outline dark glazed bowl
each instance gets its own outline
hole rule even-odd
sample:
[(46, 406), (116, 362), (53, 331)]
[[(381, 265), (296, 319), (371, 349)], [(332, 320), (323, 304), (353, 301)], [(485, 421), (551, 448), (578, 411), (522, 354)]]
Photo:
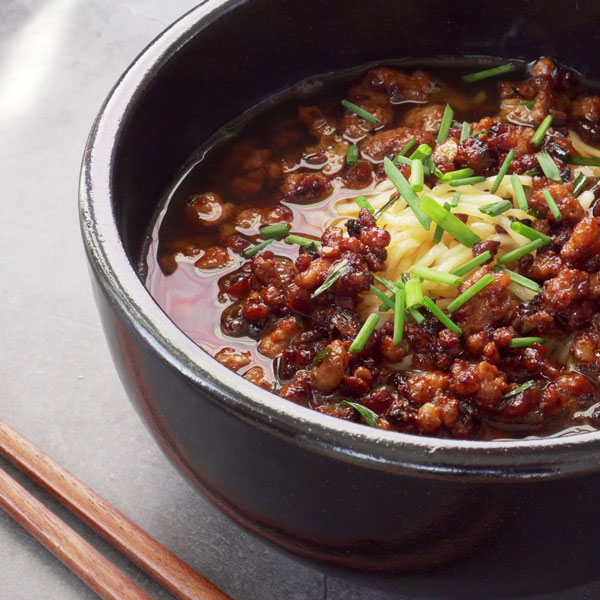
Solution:
[(361, 573), (374, 586), (385, 586), (424, 597), (497, 597), (562, 589), (597, 578), (600, 556), (596, 551), (600, 529), (600, 433), (537, 441), (487, 443), (430, 439), (380, 431), (327, 417), (273, 396), (226, 369), (189, 340), (154, 303), (136, 272), (144, 235), (158, 200), (190, 155), (215, 129), (257, 102), (308, 76), (377, 60), (438, 55), (494, 55), (531, 60), (542, 54), (553, 56), (589, 76), (600, 73), (600, 54), (594, 51), (598, 43), (599, 2), (582, 0), (568, 6), (555, 0), (487, 2), (302, 0), (210, 1), (203, 3), (164, 32), (138, 58), (114, 88), (95, 124), (86, 150), (81, 180), (81, 224), (99, 309), (117, 368), (129, 395), (168, 455), (207, 496), (237, 521), (280, 546), (351, 576)]

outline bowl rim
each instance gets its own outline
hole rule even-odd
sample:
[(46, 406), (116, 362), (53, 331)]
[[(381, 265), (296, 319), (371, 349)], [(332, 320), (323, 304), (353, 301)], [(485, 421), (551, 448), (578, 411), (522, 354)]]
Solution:
[(127, 256), (119, 235), (112, 205), (112, 175), (116, 148), (128, 116), (135, 108), (153, 74), (174, 57), (193, 38), (245, 0), (206, 0), (178, 19), (160, 34), (138, 55), (115, 85), (102, 106), (88, 138), (81, 169), (79, 192), (80, 224), (86, 252), (93, 274), (116, 311), (162, 360), (226, 410), (256, 426), (312, 451), (371, 468), (426, 477), (515, 481), (555, 478), (600, 470), (600, 461), (594, 459), (600, 449), (600, 431), (534, 440), (480, 441), (441, 439), (380, 430), (330, 417), (281, 398), (251, 383), (225, 367), (198, 346), (175, 325), (156, 303), (138, 276)]

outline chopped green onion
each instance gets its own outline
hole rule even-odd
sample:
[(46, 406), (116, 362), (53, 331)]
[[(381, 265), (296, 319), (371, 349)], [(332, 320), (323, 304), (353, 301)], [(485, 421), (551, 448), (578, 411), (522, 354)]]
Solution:
[(415, 159), (411, 161), (411, 172), (409, 180), (410, 185), (411, 189), (415, 192), (419, 192), (423, 190), (424, 184), (423, 162), (419, 159)]
[(485, 251), (457, 268), (453, 271), (453, 275), (462, 276), (469, 272), (475, 268), (487, 262), (492, 259), (492, 255), (490, 251)]
[(428, 157), (423, 160), (423, 167), (425, 176), (430, 176), (431, 174), (435, 174), (439, 177), (441, 175), (441, 171), (436, 167), (431, 157)]
[(416, 142), (416, 138), (413, 137), (400, 151), (397, 156), (406, 156), (406, 155), (410, 149), (414, 146)]
[(457, 179), (450, 181), (450, 185), (454, 187), (469, 185), (472, 185), (484, 182), (487, 179), (483, 176), (472, 176), (474, 177), (469, 177)]
[(543, 213), (534, 209), (527, 210), (527, 214), (531, 216), (536, 219), (545, 219), (547, 216)]
[(332, 353), (332, 349), (330, 348), (326, 348), (320, 352), (314, 357), (312, 362), (313, 366), (315, 366)]
[(445, 142), (447, 138), (454, 114), (454, 112), (448, 103), (446, 104), (437, 138), (437, 144), (441, 144)]
[(512, 282), (520, 286), (533, 291), (537, 293), (541, 293), (541, 288), (538, 283), (515, 272), (510, 270), (503, 267), (498, 267), (498, 270), (502, 271), (508, 274)]
[(506, 393), (501, 397), (504, 399), (512, 397), (526, 390), (531, 388), (536, 387), (536, 382), (533, 380), (529, 380), (510, 392)]
[(404, 164), (410, 166), (411, 166), (412, 162), (410, 158), (397, 154), (393, 160), (394, 164)]
[(383, 312), (387, 310), (394, 310), (394, 298), (388, 296), (382, 291), (373, 285), (370, 286), (370, 291), (382, 301), (382, 305), (379, 308), (380, 311)]
[(514, 174), (511, 177), (511, 182), (517, 201), (517, 203), (520, 209), (526, 212), (529, 208), (527, 198), (522, 184), (520, 179), (518, 175)]
[(531, 110), (532, 109), (535, 107), (535, 101), (533, 100), (531, 101), (523, 102), (521, 105), (526, 107)]
[(394, 318), (393, 343), (395, 345), (402, 344), (403, 338), (405, 315), (405, 290), (398, 290), (395, 295)]
[(434, 244), (438, 244), (441, 240), (443, 236), (444, 230), (440, 225), (437, 225), (434, 233), (433, 240)]
[(428, 158), (431, 154), (433, 150), (428, 144), (422, 144), (408, 157), (412, 160), (419, 159), (423, 161)]
[(295, 315), (294, 318), (295, 324), (299, 327), (304, 327), (304, 323), (301, 317), (297, 315)]
[(359, 157), (359, 149), (357, 145), (353, 144), (348, 147), (346, 155), (346, 163), (350, 166), (357, 164)]
[(462, 329), (451, 320), (437, 305), (432, 299), (426, 296), (424, 299), (424, 307), (428, 310), (448, 329), (458, 335), (462, 335)]
[(498, 265), (503, 265), (515, 261), (528, 254), (538, 249), (544, 245), (544, 241), (540, 239), (536, 239), (528, 243), (521, 247), (509, 252), (497, 260)]
[(459, 203), (461, 194), (459, 191), (456, 191), (453, 195), (453, 197), (451, 201), (450, 202), (450, 206), (453, 207), (457, 207)]
[(411, 189), (410, 185), (404, 176), (388, 157), (384, 157), (384, 166), (386, 174), (398, 190), (412, 210), (424, 229), (428, 231), (430, 227), (431, 221), (429, 217), (419, 208), (419, 199), (415, 192)]
[(547, 132), (551, 125), (554, 117), (550, 114), (545, 117), (545, 118), (540, 125), (531, 139), (531, 143), (536, 146), (539, 146), (542, 142)]
[(351, 402), (344, 399), (340, 404), (344, 406), (351, 407), (355, 409), (363, 418), (367, 424), (372, 427), (378, 427), (378, 415), (370, 409), (358, 403)]
[(287, 236), (284, 240), (286, 244), (297, 244), (302, 246), (310, 250), (312, 249), (320, 252), (322, 245), (321, 241), (293, 234)]
[(262, 242), (252, 247), (247, 248), (241, 253), (245, 258), (249, 258), (257, 254), (265, 248), (275, 240), (273, 239), (269, 239)]
[(348, 264), (349, 264), (347, 259), (344, 259), (331, 268), (331, 269), (323, 283), (312, 293), (312, 299), (324, 292), (335, 284), (339, 280)]
[(275, 224), (269, 225), (263, 227), (259, 229), (259, 237), (264, 240), (271, 239), (280, 239), (288, 235), (290, 230), (290, 225), (287, 223), (279, 223)]
[(426, 267), (416, 266), (412, 268), (411, 272), (413, 276), (417, 276), (427, 280), (434, 281), (450, 285), (457, 288), (462, 282), (461, 277), (446, 272)]
[(562, 220), (562, 215), (549, 189), (543, 189), (543, 195), (552, 215), (554, 216), (555, 220), (559, 221)]
[(489, 216), (495, 217), (514, 207), (512, 201), (506, 200), (502, 200), (497, 202), (485, 205), (479, 208), (480, 212)]
[(389, 280), (386, 279), (382, 277), (375, 275), (375, 279), (382, 284), (386, 288), (394, 293), (399, 289), (403, 289), (404, 288), (404, 284), (395, 284)]
[(374, 215), (374, 219), (377, 220), (387, 209), (388, 208), (397, 201), (400, 196), (399, 194), (396, 194), (381, 207)]
[(504, 65), (492, 68), (466, 75), (462, 77), (463, 81), (470, 83), (495, 76), (513, 71), (517, 68), (513, 63), (509, 63)]
[(514, 338), (509, 342), (508, 347), (510, 348), (514, 348), (529, 347), (535, 343), (539, 343), (541, 344), (545, 343), (545, 339), (541, 337), (521, 337), (519, 338)]
[(380, 120), (373, 115), (369, 112), (353, 103), (346, 100), (342, 100), (341, 102), (344, 107), (349, 111), (354, 113), (366, 120), (371, 122), (375, 124), (381, 124)]
[(461, 220), (448, 210), (439, 205), (436, 201), (426, 195), (420, 201), (419, 206), (422, 211), (437, 224), (465, 246), (472, 247), (482, 239), (467, 227)]
[(412, 279), (405, 283), (406, 305), (409, 309), (418, 307), (423, 304), (423, 295), (421, 283), (419, 279)]
[(568, 161), (570, 165), (571, 164), (585, 166), (600, 167), (600, 158), (596, 158), (576, 156), (570, 156)]
[(556, 164), (550, 155), (546, 150), (541, 150), (536, 156), (537, 159), (544, 174), (547, 178), (558, 182), (562, 181), (561, 177), (560, 172)]
[(453, 180), (472, 176), (474, 174), (474, 170), (470, 168), (461, 169), (454, 171), (450, 171), (445, 173), (439, 178), (441, 182), (447, 182)]
[(349, 349), (349, 352), (354, 353), (358, 353), (362, 351), (375, 330), (376, 327), (380, 320), (380, 316), (375, 313), (371, 313), (364, 323), (361, 329), (352, 343)]
[(419, 324), (423, 324), (426, 320), (425, 316), (424, 316), (415, 308), (411, 308), (413, 309), (407, 309), (408, 314)]
[(463, 142), (470, 135), (471, 131), (471, 127), (469, 123), (465, 121), (462, 125), (460, 138), (460, 142)]
[(473, 137), (477, 137), (484, 134), (488, 133), (487, 130), (479, 130), (472, 132), (471, 136)]
[(361, 209), (363, 208), (367, 208), (371, 214), (374, 214), (375, 210), (368, 200), (364, 195), (359, 195), (356, 199), (356, 203)]
[(586, 183), (588, 178), (582, 173), (579, 173), (579, 174), (574, 181), (574, 190), (573, 194), (575, 198), (576, 197), (580, 194), (584, 187)]
[(463, 292), (449, 304), (447, 308), (448, 312), (454, 312), (483, 289), (494, 281), (494, 277), (492, 274), (488, 273)]
[(511, 228), (518, 233), (531, 240), (539, 239), (543, 241), (543, 245), (547, 245), (551, 242), (551, 238), (543, 233), (518, 221), (511, 222)]
[(491, 191), (492, 194), (495, 194), (498, 189), (512, 162), (514, 158), (515, 152), (511, 149), (507, 155), (493, 184)]
[(523, 175), (528, 176), (532, 176), (539, 175), (539, 171), (537, 168), (533, 168), (533, 169), (526, 170), (523, 174)]

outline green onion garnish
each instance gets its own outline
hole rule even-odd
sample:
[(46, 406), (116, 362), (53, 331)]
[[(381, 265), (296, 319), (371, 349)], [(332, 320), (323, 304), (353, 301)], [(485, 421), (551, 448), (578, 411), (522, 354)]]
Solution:
[(494, 281), (494, 277), (492, 274), (488, 273), (471, 286), (468, 288), (450, 303), (447, 308), (448, 312), (454, 312), (483, 289)]
[(487, 179), (483, 176), (472, 176), (474, 177), (469, 177), (457, 179), (450, 181), (450, 185), (454, 187), (469, 185), (472, 185), (484, 182)]
[(423, 305), (423, 295), (421, 283), (419, 279), (410, 279), (405, 285), (406, 301), (406, 305), (409, 309), (418, 307)]
[(510, 270), (503, 267), (499, 267), (498, 270), (502, 271), (508, 274), (512, 282), (520, 286), (528, 289), (533, 291), (537, 293), (541, 293), (541, 288), (538, 283), (515, 272)]
[(358, 403), (351, 402), (344, 399), (340, 404), (344, 406), (351, 407), (355, 409), (363, 418), (367, 424), (372, 427), (378, 427), (378, 415), (370, 409)]
[(502, 200), (497, 202), (485, 205), (480, 207), (479, 211), (484, 214), (494, 217), (499, 215), (514, 207), (512, 201), (506, 200)]
[(415, 308), (411, 308), (413, 309), (408, 309), (408, 314), (419, 324), (423, 324), (426, 320), (425, 316), (424, 316)]
[(454, 171), (450, 171), (445, 173), (439, 178), (440, 182), (447, 182), (452, 180), (464, 178), (472, 176), (474, 174), (474, 170), (470, 168), (461, 169)]
[(320, 251), (322, 245), (321, 241), (293, 234), (287, 236), (284, 240), (286, 244), (297, 244), (306, 248), (310, 250)]
[(487, 130), (478, 130), (471, 133), (472, 137), (477, 137), (485, 134), (488, 133)]
[(434, 200), (428, 196), (424, 196), (421, 200), (419, 204), (420, 209), (432, 220), (465, 246), (472, 247), (482, 239), (467, 227), (462, 221), (448, 210), (445, 209)]
[(536, 157), (545, 176), (550, 179), (558, 182), (562, 181), (561, 177), (560, 172), (556, 164), (550, 155), (546, 150), (541, 150), (536, 156)]
[(359, 195), (356, 199), (356, 203), (361, 209), (363, 208), (367, 208), (371, 214), (374, 214), (375, 210), (368, 200), (364, 195)]
[(245, 258), (249, 258), (255, 255), (261, 251), (274, 241), (274, 239), (269, 239), (262, 242), (252, 247), (247, 248), (241, 253)]
[(410, 158), (397, 154), (393, 160), (394, 164), (404, 164), (410, 166), (411, 166), (412, 162)]
[(419, 208), (419, 199), (404, 176), (388, 157), (384, 157), (384, 167), (386, 174), (398, 190), (412, 210), (424, 229), (428, 231), (430, 227), (431, 221), (429, 217)]
[(375, 313), (371, 313), (364, 323), (361, 329), (352, 343), (349, 349), (349, 352), (354, 353), (358, 353), (362, 351), (375, 330), (376, 327), (380, 320), (380, 316)]
[(271, 239), (280, 239), (288, 235), (291, 226), (287, 223), (278, 223), (276, 224), (268, 225), (263, 227), (259, 229), (259, 237), (264, 240)]
[(423, 161), (428, 158), (431, 154), (433, 150), (428, 144), (422, 144), (408, 157), (412, 160), (419, 159)]
[(385, 293), (373, 285), (370, 286), (370, 291), (382, 301), (382, 305), (378, 308), (381, 312), (385, 312), (387, 310), (394, 310), (394, 298), (386, 295)]
[(462, 77), (463, 81), (470, 83), (499, 75), (513, 71), (517, 68), (513, 63), (509, 63), (504, 65), (492, 68), (466, 75)]
[(427, 267), (416, 266), (411, 269), (411, 273), (415, 276), (428, 280), (446, 284), (457, 287), (462, 283), (462, 278), (456, 275)]
[(457, 207), (459, 203), (461, 194), (459, 191), (455, 191), (457, 192), (454, 192), (452, 200), (450, 202), (450, 206), (453, 207)]
[(543, 195), (552, 215), (554, 216), (555, 220), (559, 221), (562, 220), (562, 215), (549, 189), (543, 189)]
[(346, 100), (342, 100), (341, 103), (347, 110), (356, 114), (366, 120), (371, 122), (375, 124), (381, 124), (380, 120), (373, 115), (369, 112), (353, 103)]
[(539, 175), (539, 171), (537, 168), (533, 168), (533, 169), (526, 170), (523, 174), (523, 175), (528, 176), (532, 176)]
[(404, 284), (402, 283), (398, 285), (382, 277), (375, 275), (375, 279), (382, 284), (386, 288), (394, 293), (399, 289), (403, 289), (404, 288)]
[(536, 146), (539, 146), (542, 142), (547, 132), (551, 125), (554, 117), (550, 114), (545, 117), (545, 118), (540, 125), (531, 139), (531, 143)]
[(346, 161), (347, 165), (352, 166), (358, 163), (359, 155), (359, 149), (357, 145), (353, 144), (348, 147), (346, 155)]
[(433, 240), (434, 244), (438, 244), (441, 240), (443, 236), (444, 230), (440, 225), (437, 225), (434, 233)]
[(449, 129), (451, 125), (454, 114), (453, 110), (448, 103), (446, 104), (437, 138), (437, 144), (441, 144), (447, 140)]
[(503, 256), (497, 261), (498, 265), (506, 264), (515, 261), (528, 254), (538, 249), (544, 245), (544, 241), (540, 239), (536, 239), (528, 243), (521, 247), (509, 252)]
[(400, 196), (399, 194), (396, 194), (381, 207), (374, 215), (374, 219), (377, 220), (387, 209), (388, 208), (397, 201)]
[(501, 397), (504, 399), (512, 397), (526, 390), (531, 388), (536, 387), (536, 382), (533, 380), (529, 380), (518, 387), (512, 391), (505, 394)]
[(570, 156), (568, 162), (575, 165), (587, 166), (600, 167), (600, 158), (596, 158), (576, 156)]
[(582, 173), (579, 173), (579, 174), (574, 181), (574, 190), (573, 194), (575, 198), (576, 197), (580, 194), (584, 187), (586, 183), (588, 178)]
[(518, 221), (511, 222), (511, 228), (518, 233), (531, 240), (539, 239), (543, 241), (543, 245), (547, 245), (551, 242), (551, 238), (543, 233)]
[(515, 152), (511, 149), (507, 155), (503, 163), (495, 180), (491, 189), (491, 193), (495, 194), (498, 189), (512, 162), (513, 161)]
[(428, 297), (424, 297), (424, 307), (432, 313), (435, 318), (436, 318), (447, 328), (458, 335), (462, 335), (462, 329), (451, 320), (437, 305), (432, 299)]
[(409, 180), (410, 185), (411, 189), (415, 192), (419, 192), (423, 190), (424, 184), (424, 178), (423, 165), (422, 161), (418, 159), (411, 160), (411, 172)]
[(460, 142), (463, 142), (470, 135), (471, 131), (471, 127), (469, 123), (465, 121), (462, 125), (460, 138)]
[(492, 259), (492, 255), (490, 251), (485, 251), (457, 268), (452, 273), (458, 276), (462, 276), (469, 272), (475, 268), (487, 262)]
[(539, 337), (521, 337), (519, 338), (514, 338), (509, 342), (508, 347), (510, 348), (514, 348), (529, 347), (535, 343), (539, 343), (542, 344), (546, 342), (545, 338)]
[(521, 105), (526, 107), (531, 110), (532, 109), (535, 107), (535, 101), (532, 100), (532, 101), (523, 102)]
[(397, 156), (406, 156), (406, 155), (410, 149), (414, 146), (416, 142), (416, 138), (413, 137), (400, 151)]
[(511, 177), (511, 182), (517, 201), (517, 203), (520, 209), (526, 212), (529, 208), (527, 198), (522, 184), (520, 179), (518, 175), (514, 174)]
[(314, 357), (312, 362), (313, 366), (315, 366), (332, 353), (332, 349), (330, 348), (326, 348), (320, 352)]
[(405, 290), (398, 290), (395, 295), (394, 318), (393, 343), (395, 345), (402, 344), (403, 338), (405, 315)]
[(313, 299), (331, 287), (339, 280), (348, 264), (349, 264), (347, 259), (344, 259), (338, 263), (334, 266), (331, 269), (323, 283), (313, 292), (312, 297)]

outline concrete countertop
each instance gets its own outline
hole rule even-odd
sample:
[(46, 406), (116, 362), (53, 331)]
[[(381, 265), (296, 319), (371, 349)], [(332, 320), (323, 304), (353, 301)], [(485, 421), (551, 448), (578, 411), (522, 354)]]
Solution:
[[(409, 600), (403, 594), (385, 594), (329, 577), (298, 563), (242, 530), (213, 507), (173, 469), (143, 426), (126, 397), (110, 359), (92, 297), (78, 225), (77, 192), (79, 167), (87, 134), (104, 98), (127, 65), (163, 28), (197, 3), (193, 0), (1, 0), (0, 7), (0, 334), (1, 416), (123, 512), (237, 600), (379, 600)], [(0, 510), (0, 599), (5, 600), (78, 600), (97, 597), (5, 513)], [(6, 463), (0, 459), (0, 466), (18, 479), (157, 599), (172, 598)], [(537, 596), (538, 600), (581, 600), (600, 597), (599, 582), (559, 595)]]

